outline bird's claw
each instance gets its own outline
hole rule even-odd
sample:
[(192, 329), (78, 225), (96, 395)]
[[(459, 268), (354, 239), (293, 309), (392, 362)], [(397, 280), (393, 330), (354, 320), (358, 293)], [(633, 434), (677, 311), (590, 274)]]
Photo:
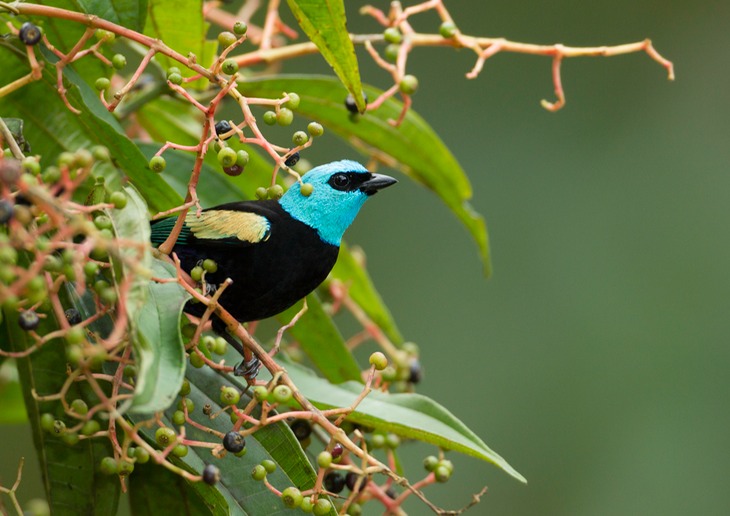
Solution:
[(242, 362), (235, 366), (234, 371), (233, 370), (235, 376), (244, 376), (247, 380), (251, 380), (255, 378), (260, 370), (261, 364), (260, 360), (256, 357), (252, 357), (250, 360)]

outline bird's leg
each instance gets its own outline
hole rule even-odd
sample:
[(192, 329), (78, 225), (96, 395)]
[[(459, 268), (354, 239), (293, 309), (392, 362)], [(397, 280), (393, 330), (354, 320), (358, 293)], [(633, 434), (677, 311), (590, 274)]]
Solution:
[(218, 317), (214, 315), (212, 322), (213, 331), (222, 337), (245, 359), (234, 368), (234, 375), (239, 376), (243, 376), (248, 381), (253, 380), (257, 375), (261, 366), (261, 362), (250, 350), (246, 348), (232, 335), (228, 332), (226, 324)]

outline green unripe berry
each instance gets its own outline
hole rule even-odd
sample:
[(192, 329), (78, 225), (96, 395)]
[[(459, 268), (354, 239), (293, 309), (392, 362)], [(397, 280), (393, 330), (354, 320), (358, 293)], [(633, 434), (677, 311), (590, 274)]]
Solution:
[(203, 269), (208, 273), (214, 273), (218, 270), (218, 266), (216, 262), (214, 260), (210, 259), (205, 259), (203, 262)]
[(23, 171), (23, 172), (32, 174), (36, 176), (40, 174), (41, 170), (39, 161), (32, 157), (27, 157), (23, 159), (21, 166)]
[(81, 429), (80, 433), (85, 436), (90, 436), (100, 431), (100, 423), (97, 421), (92, 419), (84, 423)]
[(119, 462), (118, 471), (119, 475), (126, 476), (130, 475), (134, 470), (134, 464), (129, 461), (123, 460)]
[(413, 94), (418, 88), (418, 80), (415, 76), (411, 75), (405, 75), (402, 79), (399, 84), (399, 88), (402, 93), (409, 95)]
[(386, 42), (393, 44), (399, 44), (402, 40), (402, 35), (398, 28), (393, 27), (389, 27), (384, 31), (383, 35)]
[(101, 77), (96, 80), (94, 85), (96, 90), (100, 91), (104, 91), (110, 88), (110, 82), (109, 78)]
[(294, 115), (292, 110), (283, 106), (279, 111), (277, 115), (276, 120), (277, 124), (281, 126), (289, 126), (293, 121)]
[(223, 338), (219, 337), (215, 339), (215, 343), (211, 350), (214, 354), (223, 355), (226, 353), (228, 343)]
[(134, 453), (135, 457), (138, 463), (143, 464), (144, 464), (148, 462), (150, 458), (150, 454), (149, 453), (146, 449), (140, 447), (136, 447)]
[(385, 445), (385, 436), (382, 434), (373, 434), (370, 439), (370, 443), (373, 448), (383, 448)]
[(167, 73), (168, 77), (169, 75), (174, 73), (181, 74), (181, 70), (177, 67), (171, 67), (167, 69)]
[(127, 61), (126, 57), (122, 54), (115, 54), (112, 59), (112, 64), (115, 69), (120, 70), (126, 66), (127, 62)]
[(279, 403), (284, 404), (288, 403), (292, 397), (292, 392), (291, 388), (286, 385), (278, 385), (273, 389), (272, 394), (273, 400)]
[(218, 153), (217, 158), (219, 162), (222, 167), (229, 167), (235, 164), (237, 159), (237, 154), (235, 150), (229, 147), (223, 147)]
[(435, 468), (433, 472), (435, 478), (437, 482), (443, 483), (449, 480), (452, 473), (449, 469), (440, 465)]
[(118, 465), (116, 460), (112, 457), (107, 456), (102, 459), (100, 465), (100, 473), (107, 475), (113, 475), (118, 473)]
[(397, 434), (391, 433), (390, 433), (386, 435), (385, 442), (386, 447), (393, 449), (397, 448), (401, 443), (400, 438)]
[(327, 468), (331, 465), (333, 458), (331, 453), (327, 451), (322, 451), (317, 457), (317, 463), (319, 467), (323, 468)]
[(227, 47), (233, 44), (237, 41), (236, 35), (228, 31), (224, 31), (218, 34), (218, 41), (221, 47)]
[(268, 398), (268, 391), (266, 387), (262, 385), (260, 385), (253, 388), (253, 395), (256, 400), (260, 402), (262, 402)]
[(40, 420), (40, 425), (41, 429), (49, 433), (53, 431), (53, 426), (55, 419), (53, 415), (49, 413), (42, 413)]
[(312, 137), (316, 137), (320, 136), (324, 133), (324, 129), (322, 125), (316, 122), (310, 122), (307, 127), (308, 132)]
[(236, 160), (235, 164), (241, 167), (245, 167), (248, 164), (250, 157), (247, 151), (243, 150), (239, 150), (236, 154)]
[(155, 435), (155, 439), (157, 443), (160, 447), (166, 448), (167, 447), (176, 441), (176, 434), (173, 429), (166, 427), (161, 427), (156, 430)]
[(301, 100), (298, 94), (294, 93), (295, 92), (291, 92), (287, 94), (289, 98), (283, 105), (285, 107), (292, 110), (297, 109), (299, 105)]
[(230, 58), (223, 61), (221, 69), (224, 74), (231, 75), (235, 74), (239, 70), (239, 66), (235, 59)]
[(95, 262), (90, 261), (85, 263), (83, 268), (84, 274), (87, 278), (92, 279), (96, 276), (99, 270), (99, 265)]
[(221, 388), (220, 399), (222, 405), (236, 405), (240, 400), (240, 393), (236, 388), (226, 386)]
[(400, 49), (400, 45), (396, 44), (390, 44), (385, 47), (384, 54), (385, 59), (390, 62), (396, 62), (399, 54)]
[(298, 146), (303, 145), (309, 140), (309, 136), (303, 131), (296, 131), (293, 135), (292, 140), (293, 144)]
[(111, 157), (108, 148), (102, 145), (96, 145), (91, 148), (91, 153), (94, 160), (99, 161), (106, 162), (110, 161)]
[(185, 457), (188, 453), (189, 449), (188, 446), (181, 444), (177, 444), (173, 449), (171, 453), (177, 457)]
[(275, 124), (277, 120), (277, 116), (276, 112), (272, 111), (266, 111), (263, 116), (263, 120), (265, 124), (269, 125), (273, 125)]
[(440, 26), (439, 31), (440, 35), (445, 38), (450, 38), (454, 37), (457, 31), (456, 25), (451, 21), (444, 21)]
[(299, 489), (293, 486), (285, 488), (281, 495), (282, 501), (286, 507), (291, 508), (296, 508), (300, 506), (303, 500), (303, 497)]
[(190, 271), (190, 275), (193, 280), (197, 282), (201, 281), (204, 270), (202, 266), (196, 266)]
[(118, 295), (114, 287), (110, 287), (103, 290), (99, 293), (99, 298), (105, 305), (110, 306), (115, 304), (118, 299)]
[(195, 352), (191, 352), (190, 355), (190, 363), (192, 367), (197, 368), (202, 368), (205, 364), (203, 357), (199, 354)]
[(80, 439), (78, 434), (75, 432), (66, 432), (61, 435), (61, 440), (66, 444), (70, 446), (72, 446), (78, 443)]
[(110, 203), (113, 204), (115, 209), (122, 209), (126, 206), (128, 201), (126, 196), (124, 192), (120, 191), (116, 191), (111, 193), (109, 200)]
[(82, 416), (88, 414), (88, 406), (84, 400), (80, 399), (74, 399), (70, 406), (71, 411), (77, 414)]
[(332, 503), (328, 500), (324, 498), (319, 498), (315, 504), (313, 510), (313, 514), (316, 516), (324, 516), (330, 513), (332, 509)]
[(94, 225), (99, 229), (111, 229), (113, 226), (111, 219), (105, 215), (99, 215), (94, 218)]
[(182, 410), (186, 409), (189, 415), (193, 411), (195, 407), (194, 403), (192, 399), (186, 397), (179, 400), (177, 405), (178, 409), (182, 411)]
[(263, 465), (259, 464), (254, 467), (251, 474), (252, 478), (257, 481), (263, 481), (266, 476), (267, 472)]
[(351, 516), (361, 516), (362, 512), (362, 508), (360, 504), (354, 502), (348, 507), (346, 515)]
[(116, 36), (113, 32), (102, 29), (97, 29), (95, 32), (95, 36), (97, 40), (107, 42), (113, 41), (114, 40)]
[(66, 359), (72, 366), (76, 366), (80, 365), (84, 357), (84, 353), (80, 345), (71, 345), (66, 347), (65, 353)]
[(450, 460), (446, 459), (441, 459), (443, 460), (440, 460), (438, 465), (439, 467), (443, 467), (449, 470), (449, 472), (453, 473), (454, 468), (453, 464)]
[(240, 37), (241, 36), (247, 33), (247, 28), (248, 28), (246, 23), (242, 21), (236, 21), (233, 27), (233, 32)]
[(282, 197), (284, 192), (282, 186), (277, 184), (272, 186), (267, 189), (267, 197), (270, 199), (278, 199)]
[(299, 508), (302, 512), (307, 513), (312, 513), (314, 505), (309, 497), (304, 497), (302, 503)]
[(423, 465), (426, 470), (426, 471), (433, 472), (435, 469), (439, 464), (439, 460), (436, 456), (430, 455), (432, 456), (427, 456), (423, 461)]
[(65, 336), (65, 341), (70, 345), (79, 345), (83, 343), (86, 339), (86, 334), (84, 328), (77, 326), (72, 326), (67, 332)]
[(388, 363), (387, 357), (383, 353), (378, 351), (371, 354), (369, 358), (369, 363), (374, 366), (377, 371), (383, 371), (387, 367)]
[(300, 187), (300, 191), (303, 196), (308, 197), (313, 193), (314, 187), (312, 184), (308, 183), (303, 183)]
[(165, 170), (166, 166), (166, 161), (164, 157), (160, 156), (155, 156), (150, 160), (149, 165), (150, 169), (155, 172), (160, 173)]
[(275, 462), (269, 459), (266, 459), (261, 462), (261, 466), (263, 466), (265, 470), (268, 474), (271, 474), (275, 472), (277, 468), (277, 466)]
[(175, 85), (181, 85), (183, 82), (183, 78), (181, 74), (177, 73), (172, 73), (167, 76), (167, 80), (171, 83)]
[(59, 168), (55, 166), (49, 166), (41, 173), (41, 177), (44, 183), (49, 184), (53, 184), (60, 180), (61, 174)]
[(257, 199), (261, 200), (266, 199), (268, 195), (268, 191), (266, 187), (258, 187), (255, 192), (255, 195)]
[(59, 435), (63, 434), (66, 430), (66, 426), (64, 422), (61, 420), (58, 419), (54, 420), (51, 432), (52, 434)]
[(181, 396), (187, 396), (191, 391), (191, 385), (189, 381), (190, 380), (185, 379), (182, 384), (182, 385), (178, 394)]

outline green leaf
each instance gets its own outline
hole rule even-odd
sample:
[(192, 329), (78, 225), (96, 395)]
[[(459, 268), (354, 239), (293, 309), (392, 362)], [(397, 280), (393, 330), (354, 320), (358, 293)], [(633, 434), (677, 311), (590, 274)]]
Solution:
[[(145, 34), (164, 41), (166, 45), (185, 56), (194, 54), (197, 62), (204, 67), (208, 67), (212, 64), (217, 48), (217, 41), (207, 41), (206, 37), (209, 27), (203, 16), (203, 0), (149, 0), (148, 21), (145, 27)], [(161, 54), (157, 54), (155, 58), (165, 70), (173, 66), (180, 68), (183, 77), (189, 77), (195, 73), (177, 62)], [(188, 85), (200, 89), (207, 87), (207, 80), (201, 79)]]
[[(101, 458), (114, 454), (108, 439), (83, 440), (72, 446), (67, 445), (58, 437), (50, 435), (40, 429), (40, 415), (48, 411), (53, 414), (64, 413), (59, 401), (39, 401), (32, 393), (42, 396), (58, 394), (68, 377), (63, 340), (53, 339), (27, 357), (16, 360), (27, 412), (30, 420), (48, 502), (54, 515), (98, 514), (105, 515), (116, 513), (120, 492), (120, 485), (117, 478), (104, 475), (97, 471)], [(12, 351), (26, 350), (34, 341), (18, 326), (18, 312), (4, 310), (5, 322), (0, 327), (4, 332), (0, 339), (9, 344)], [(92, 406), (99, 401), (93, 400), (74, 381), (66, 393), (67, 399), (83, 398)], [(43, 319), (37, 331), (41, 336), (58, 329), (58, 325), (53, 315)]]
[[(482, 217), (474, 211), (468, 202), (473, 194), (468, 178), (456, 159), (429, 125), (411, 109), (399, 127), (393, 127), (388, 121), (399, 117), (403, 104), (391, 97), (376, 110), (367, 112), (363, 115), (351, 115), (343, 105), (344, 93), (334, 79), (321, 76), (292, 75), (273, 78), (258, 78), (239, 83), (239, 90), (246, 96), (266, 97), (277, 96), (282, 91), (296, 91), (302, 100), (296, 112), (321, 122), (356, 148), (399, 170), (436, 193), (467, 228), (478, 246), (486, 276), (491, 273), (490, 255), (486, 225)], [(365, 90), (370, 98), (377, 98), (383, 91), (366, 86)]]
[[(348, 380), (362, 381), (360, 368), (347, 347), (339, 330), (330, 317), (324, 310), (320, 301), (316, 294), (312, 293), (306, 297), (308, 309), (295, 325), (287, 330), (290, 335), (299, 342), (301, 348), (326, 378), (333, 383), (341, 383)], [(276, 317), (283, 324), (288, 323), (303, 306), (303, 302), (299, 302)]]
[[(353, 97), (360, 113), (365, 112), (366, 106), (362, 91), (362, 87), (357, 59), (352, 41), (347, 30), (347, 22), (343, 0), (287, 0), (289, 6), (301, 27), (333, 69), (340, 80)], [(289, 90), (299, 93), (299, 90)]]
[(335, 278), (341, 281), (346, 285), (348, 294), (365, 312), (371, 320), (381, 328), (391, 341), (397, 345), (402, 343), (403, 339), (390, 312), (375, 288), (367, 271), (357, 260), (349, 248), (343, 242), (341, 246), (337, 262), (330, 274), (330, 278)]
[[(189, 296), (178, 283), (159, 283), (151, 281), (147, 284), (148, 292), (148, 300), (143, 310), (139, 312), (134, 342), (134, 347), (138, 370), (132, 408), (132, 412), (154, 412), (166, 409), (172, 404), (180, 389), (184, 378), (186, 359), (183, 341), (180, 332), (180, 319), (184, 305)], [(152, 272), (155, 278), (176, 278), (176, 271), (172, 265), (155, 259), (152, 263)]]
[(80, 7), (86, 13), (96, 15), (103, 19), (139, 32), (144, 28), (147, 11), (147, 0), (77, 0)]
[[(73, 84), (68, 88), (67, 96), (72, 105), (83, 109), (79, 116), (68, 110), (61, 100), (56, 89), (55, 74), (52, 66), (45, 66), (43, 80), (31, 83), (2, 99), (3, 116), (13, 116), (24, 120), (24, 133), (34, 153), (42, 156), (44, 165), (51, 164), (61, 152), (89, 148), (95, 145), (104, 145), (109, 149), (115, 164), (138, 188), (151, 208), (157, 211), (165, 210), (181, 204), (181, 199), (159, 176), (148, 169), (147, 161), (134, 144), (127, 138), (118, 122), (102, 105), (96, 95), (78, 74), (67, 68), (64, 76)], [(27, 68), (27, 63), (22, 55), (3, 49), (0, 53), (0, 83), (4, 84), (16, 75), (22, 75)], [(44, 52), (44, 56), (52, 62), (56, 60), (51, 54)]]
[[(446, 449), (454, 450), (492, 463), (522, 482), (526, 482), (525, 478), (504, 459), (490, 448), (464, 424), (446, 409), (431, 399), (415, 393), (389, 394), (373, 390), (347, 419), (353, 422), (408, 438), (415, 439)], [(362, 383), (350, 382), (334, 385), (316, 376), (303, 367), (288, 361), (285, 365), (292, 379), (308, 399), (320, 409), (350, 407), (362, 390)]]
[(0, 408), (0, 424), (13, 424), (26, 423), (28, 419), (24, 404), (22, 388), (19, 381), (17, 368), (13, 360), (0, 361)]

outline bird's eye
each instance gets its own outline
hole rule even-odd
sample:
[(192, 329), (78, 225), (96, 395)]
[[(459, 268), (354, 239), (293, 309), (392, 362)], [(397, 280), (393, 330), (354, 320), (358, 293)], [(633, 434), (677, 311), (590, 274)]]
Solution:
[(344, 190), (350, 183), (350, 179), (348, 175), (343, 173), (337, 173), (332, 178), (332, 183), (335, 188)]

